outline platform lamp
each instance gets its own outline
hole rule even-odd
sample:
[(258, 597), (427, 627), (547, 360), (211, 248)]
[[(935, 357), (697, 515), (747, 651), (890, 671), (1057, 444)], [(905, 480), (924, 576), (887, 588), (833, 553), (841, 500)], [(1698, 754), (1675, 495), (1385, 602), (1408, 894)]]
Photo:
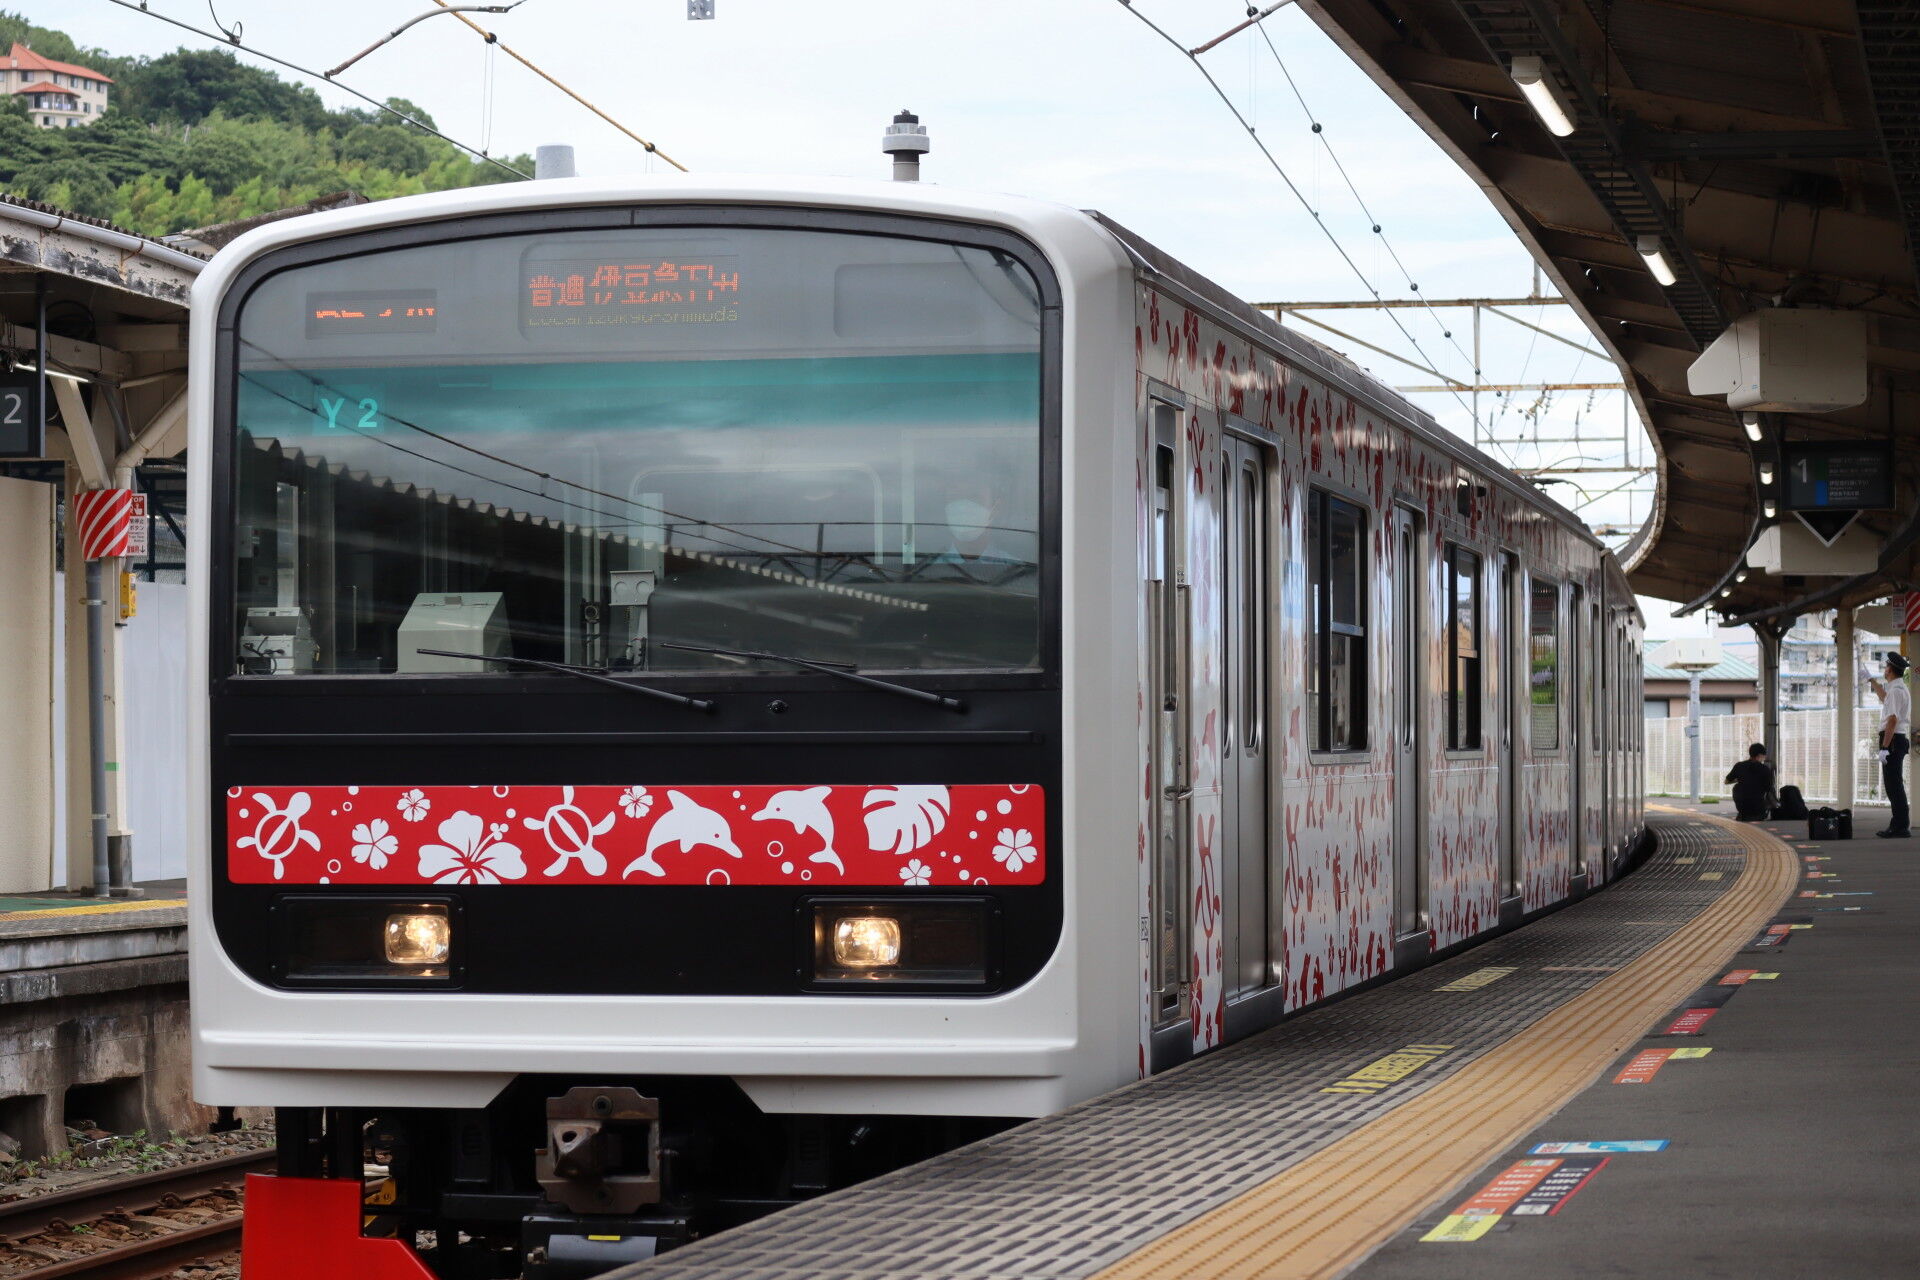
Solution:
[(1715, 638), (1680, 638), (1669, 642), (1661, 650), (1656, 660), (1665, 668), (1687, 672), (1689, 679), (1689, 697), (1687, 735), (1689, 747), (1689, 780), (1691, 801), (1697, 805), (1701, 799), (1700, 693), (1702, 674), (1723, 662), (1721, 647)]

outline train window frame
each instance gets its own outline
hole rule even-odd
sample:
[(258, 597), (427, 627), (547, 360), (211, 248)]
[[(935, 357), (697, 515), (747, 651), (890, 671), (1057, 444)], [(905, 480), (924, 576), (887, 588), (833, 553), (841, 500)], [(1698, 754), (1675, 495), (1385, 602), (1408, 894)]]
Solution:
[[(216, 313), (210, 466), (225, 482), (214, 486), (210, 510), (208, 678), (211, 695), (285, 696), (297, 688), (309, 695), (379, 688), (383, 696), (477, 695), (527, 689), (526, 675), (503, 672), (247, 674), (237, 671), (239, 636), (231, 621), (237, 572), (232, 560), (238, 456), (231, 430), (238, 401), (239, 364), (235, 343), (239, 316), (258, 286), (282, 271), (373, 253), (467, 239), (508, 238), (541, 232), (604, 231), (661, 227), (786, 229), (905, 238), (1004, 250), (1030, 273), (1039, 291), (1041, 321), (1038, 443), (1039, 563), (1039, 660), (1034, 666), (899, 671), (927, 690), (1050, 690), (1060, 688), (1063, 672), (1063, 626), (1064, 376), (1067, 346), (1061, 276), (1041, 246), (1012, 228), (847, 208), (718, 205), (689, 203), (552, 207), (499, 211), (434, 222), (406, 222), (318, 240), (305, 240), (271, 249), (238, 269), (223, 291)], [(649, 671), (646, 681), (659, 687), (754, 693), (837, 687), (832, 677), (769, 666), (765, 671), (725, 672), (702, 669)]]
[[(1445, 702), (1446, 746), (1443, 754), (1450, 759), (1484, 758), (1488, 750), (1486, 680), (1487, 663), (1486, 608), (1486, 570), (1488, 557), (1481, 550), (1456, 540), (1447, 540), (1443, 547), (1442, 570), (1447, 585), (1443, 605), (1445, 640)], [(1472, 556), (1475, 565), (1471, 579), (1475, 646), (1470, 656), (1459, 653), (1455, 609), (1457, 605), (1455, 555)], [(1454, 717), (1459, 694), (1469, 688), (1473, 697), (1475, 745), (1463, 746), (1456, 742)], [(1460, 680), (1460, 663), (1463, 659), (1473, 662), (1473, 678), (1470, 685)]]
[[(1368, 571), (1376, 511), (1355, 491), (1317, 481), (1308, 485), (1303, 509), (1307, 580), (1307, 678), (1306, 693), (1310, 761), (1335, 766), (1370, 759), (1375, 745), (1369, 713), (1373, 686), (1371, 579)], [(1358, 518), (1354, 596), (1356, 623), (1321, 623), (1331, 613), (1331, 539), (1318, 534), (1322, 519), (1331, 516), (1334, 503), (1353, 509)], [(1331, 703), (1323, 696), (1331, 674), (1332, 640), (1336, 634), (1352, 642), (1360, 661), (1354, 697), (1360, 741), (1341, 746), (1331, 746)]]
[[(1530, 570), (1526, 574), (1525, 644), (1523, 649), (1527, 677), (1522, 704), (1527, 710), (1526, 718), (1528, 755), (1534, 758), (1559, 756), (1566, 751), (1567, 729), (1564, 722), (1565, 688), (1565, 664), (1563, 651), (1566, 641), (1564, 619), (1566, 593), (1564, 581)], [(1534, 712), (1534, 708), (1546, 705), (1537, 701), (1533, 684), (1538, 638), (1544, 634), (1550, 636), (1552, 646), (1553, 738), (1550, 744), (1541, 744), (1537, 732), (1541, 722)], [(1536, 627), (1536, 599), (1544, 591), (1551, 591), (1553, 599), (1551, 632), (1542, 633)]]

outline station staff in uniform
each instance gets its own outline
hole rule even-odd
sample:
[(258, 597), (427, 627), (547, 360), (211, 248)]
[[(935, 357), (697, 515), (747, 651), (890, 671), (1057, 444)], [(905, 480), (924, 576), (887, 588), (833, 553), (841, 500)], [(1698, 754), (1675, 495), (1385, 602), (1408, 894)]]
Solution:
[(1889, 654), (1885, 668), (1886, 682), (1882, 700), (1884, 717), (1879, 736), (1879, 757), (1882, 765), (1884, 790), (1892, 809), (1890, 826), (1876, 834), (1893, 839), (1910, 835), (1909, 804), (1904, 781), (1904, 770), (1911, 739), (1911, 695), (1903, 680), (1910, 663), (1900, 654)]

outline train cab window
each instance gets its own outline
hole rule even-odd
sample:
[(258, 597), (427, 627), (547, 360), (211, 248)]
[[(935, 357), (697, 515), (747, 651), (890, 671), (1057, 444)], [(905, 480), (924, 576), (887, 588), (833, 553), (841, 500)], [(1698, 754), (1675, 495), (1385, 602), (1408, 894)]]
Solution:
[(511, 657), (650, 671), (788, 672), (792, 669), (671, 647), (767, 651), (862, 669), (1034, 670), (1042, 655), (1042, 300), (1036, 276), (1006, 249), (925, 238), (737, 225), (648, 226), (489, 236), (365, 252), (268, 274), (241, 302), (233, 328), (237, 388), (225, 437), (235, 484), (227, 551), (238, 674), (484, 673)]
[(1534, 750), (1555, 750), (1560, 746), (1559, 613), (1560, 588), (1558, 583), (1533, 577), (1530, 581), (1529, 639), (1530, 737)]
[(1368, 518), (1365, 508), (1321, 490), (1310, 490), (1308, 510), (1308, 551), (1311, 579), (1312, 636), (1308, 664), (1310, 731), (1313, 749), (1330, 752), (1360, 751), (1367, 748), (1368, 651), (1366, 606)]
[(1480, 555), (1452, 544), (1446, 550), (1445, 566), (1447, 657), (1447, 741), (1449, 750), (1476, 751), (1483, 748), (1482, 727), (1481, 629), (1482, 625)]

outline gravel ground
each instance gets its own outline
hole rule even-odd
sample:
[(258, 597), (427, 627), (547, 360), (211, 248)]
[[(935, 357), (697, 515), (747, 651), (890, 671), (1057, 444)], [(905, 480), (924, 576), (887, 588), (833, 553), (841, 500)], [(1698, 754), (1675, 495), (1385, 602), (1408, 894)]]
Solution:
[(37, 1161), (0, 1153), (0, 1203), (136, 1173), (172, 1168), (244, 1151), (270, 1149), (276, 1141), (270, 1123), (216, 1134), (174, 1135), (163, 1141), (149, 1141), (145, 1134), (114, 1135), (90, 1126), (67, 1128), (68, 1150)]

